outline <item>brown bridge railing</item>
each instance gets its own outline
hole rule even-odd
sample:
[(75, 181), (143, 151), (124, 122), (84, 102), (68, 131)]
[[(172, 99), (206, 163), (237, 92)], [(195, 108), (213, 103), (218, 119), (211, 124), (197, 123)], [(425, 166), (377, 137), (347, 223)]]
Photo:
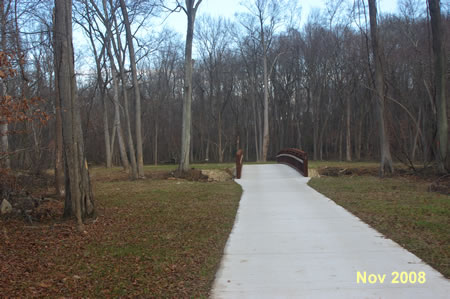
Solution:
[(239, 179), (241, 178), (243, 162), (243, 150), (241, 149), (239, 149), (236, 154), (236, 178)]
[(276, 158), (278, 163), (281, 163), (286, 164), (294, 168), (300, 172), (303, 176), (308, 177), (308, 162), (307, 153), (298, 149), (292, 148), (282, 149), (277, 155)]

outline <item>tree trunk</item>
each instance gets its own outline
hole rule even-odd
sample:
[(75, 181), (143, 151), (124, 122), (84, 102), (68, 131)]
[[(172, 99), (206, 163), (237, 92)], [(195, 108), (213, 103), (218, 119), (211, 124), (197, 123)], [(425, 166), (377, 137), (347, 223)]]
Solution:
[[(418, 146), (418, 144), (417, 146), (420, 130), (420, 126), (416, 127), (416, 131), (413, 142), (412, 146), (411, 159), (412, 162), (415, 162), (416, 158), (416, 153)], [(419, 108), (419, 112), (417, 120), (419, 124), (421, 120), (421, 116), (422, 110), (423, 109)]]
[[(338, 140), (339, 144), (338, 143), (339, 151), (339, 161), (342, 161), (343, 159), (343, 153), (342, 146), (343, 148), (342, 144), (343, 134), (342, 125), (340, 130), (339, 128), (339, 142)], [(342, 120), (341, 123), (343, 122)]]
[(260, 161), (260, 154), (259, 141), (259, 137), (258, 139), (259, 134), (258, 130), (259, 126), (258, 117), (259, 113), (257, 109), (256, 97), (255, 95), (252, 102), (253, 104), (254, 123), (255, 145), (255, 147), (256, 161)]
[[(106, 87), (102, 75), (101, 57), (97, 51), (95, 42), (94, 40), (92, 24), (89, 22), (87, 31), (88, 35), (92, 48), (96, 64), (97, 76), (97, 85), (98, 83), (100, 97), (103, 105), (103, 128), (105, 148), (105, 158), (106, 168), (111, 168), (112, 166), (111, 142), (110, 137), (108, 110), (108, 107), (106, 97)], [(106, 39), (103, 43), (107, 44)], [(102, 51), (104, 55), (104, 47)], [(88, 16), (90, 21), (89, 15)]]
[(135, 53), (133, 42), (133, 37), (131, 32), (127, 9), (124, 0), (120, 0), (120, 4), (124, 21), (129, 52), (130, 59), (130, 63), (132, 74), (135, 96), (135, 118), (136, 142), (137, 164), (138, 176), (143, 179), (144, 175), (143, 148), (142, 134), (141, 115), (142, 115), (141, 108), (141, 98), (138, 79), (137, 76), (137, 71)]
[[(72, 0), (63, 1), (55, 0), (54, 50), (55, 60), (55, 73), (57, 78), (57, 85), (56, 87), (58, 98), (61, 104), (61, 112), (63, 127), (63, 133), (64, 155), (66, 167), (66, 199), (65, 204), (71, 206), (70, 215), (75, 215), (78, 225), (79, 230), (83, 230), (83, 219), (94, 214), (94, 204), (87, 162), (85, 157), (80, 113), (76, 90), (76, 81), (74, 69), (72, 37)], [(69, 216), (69, 209), (65, 209), (66, 213), (65, 216)]]
[[(59, 97), (55, 97), (55, 109), (56, 111), (55, 116), (56, 120), (55, 125), (55, 183), (56, 193), (60, 198), (64, 198), (65, 194), (65, 184), (63, 148), (63, 132), (62, 123), (61, 108), (61, 104), (58, 98)], [(55, 87), (58, 86), (57, 77), (55, 79)]]
[(210, 145), (209, 134), (208, 132), (206, 143), (205, 157), (205, 161), (208, 162), (209, 160), (209, 153)]
[(111, 69), (112, 74), (113, 86), (113, 98), (115, 113), (115, 117), (114, 126), (117, 134), (119, 147), (119, 151), (122, 162), (124, 169), (127, 173), (130, 173), (130, 163), (127, 155), (124, 137), (122, 126), (121, 127), (120, 107), (118, 94), (119, 92), (118, 90), (117, 73), (114, 65)]
[[(129, 108), (127, 88), (127, 77), (125, 73), (125, 69), (124, 60), (125, 54), (122, 47), (121, 36), (117, 34), (117, 45), (112, 38), (111, 41), (118, 62), (119, 68), (120, 78), (122, 85), (123, 107), (124, 112), (126, 129), (127, 133), (127, 139), (126, 143), (128, 146), (129, 159), (131, 166), (130, 178), (134, 180), (139, 178), (135, 147), (131, 128), (131, 124)], [(115, 16), (113, 20), (116, 30), (119, 31), (119, 27)], [(114, 58), (111, 57), (110, 61), (114, 61)], [(110, 28), (109, 21), (107, 26)], [(110, 31), (110, 35), (112, 36), (112, 31)]]
[(155, 123), (155, 128), (154, 145), (154, 165), (157, 166), (158, 164), (158, 120), (156, 120)]
[[(104, 134), (105, 152), (105, 156), (106, 168), (112, 168), (112, 160), (111, 145), (109, 125), (108, 108), (106, 96), (106, 88), (105, 83), (103, 79), (102, 74), (101, 58), (97, 52), (91, 27), (89, 27), (89, 32), (88, 32), (96, 63), (97, 77), (97, 83), (99, 87), (99, 92), (100, 96), (103, 106), (103, 128)], [(108, 41), (104, 41), (106, 45)], [(91, 26), (91, 24), (88, 25)], [(104, 55), (104, 49), (103, 52)]]
[(361, 160), (362, 139), (363, 121), (364, 120), (362, 116), (359, 120), (358, 125), (358, 131), (356, 149), (356, 157), (358, 161)]
[(445, 34), (441, 20), (440, 0), (428, 0), (431, 20), (432, 38), (432, 44), (434, 59), (435, 91), (435, 97), (437, 116), (437, 124), (436, 161), (438, 166), (438, 170), (441, 174), (447, 172), (446, 168), (447, 164), (448, 140), (448, 125), (447, 112), (446, 85), (447, 74), (446, 73), (446, 66), (445, 49), (443, 40)]
[(328, 123), (329, 118), (329, 114), (325, 119), (324, 123), (320, 131), (319, 140), (319, 159), (322, 160), (323, 160), (323, 139), (326, 128)]
[(191, 138), (191, 128), (192, 122), (191, 118), (192, 92), (192, 74), (193, 70), (192, 61), (192, 49), (195, 18), (198, 7), (203, 0), (197, 0), (197, 4), (194, 0), (185, 0), (186, 6), (187, 7), (183, 8), (187, 16), (187, 30), (185, 50), (185, 58), (184, 95), (182, 121), (182, 130), (181, 153), (179, 168), (179, 171), (186, 172), (189, 168), (190, 161), (189, 160), (190, 156)]
[(109, 128), (108, 109), (106, 96), (104, 90), (101, 94), (101, 96), (103, 104), (103, 114), (104, 134), (105, 150), (106, 158), (105, 156), (106, 162), (106, 168), (111, 168), (112, 166), (112, 161), (111, 144)]
[(219, 113), (218, 118), (218, 153), (219, 163), (223, 163), (223, 152), (224, 154), (222, 147), (222, 117), (221, 113)]
[(130, 115), (129, 110), (128, 97), (126, 87), (126, 77), (124, 73), (124, 69), (123, 64), (120, 69), (122, 85), (122, 89), (123, 101), (125, 120), (126, 124), (128, 147), (129, 153), (129, 157), (131, 164), (131, 179), (135, 180), (139, 178), (137, 161), (136, 160), (136, 156), (134, 144), (131, 127)]
[[(11, 167), (10, 163), (10, 159), (8, 155), (7, 154), (9, 152), (8, 133), (8, 123), (4, 122), (6, 123), (0, 125), (0, 129), (1, 143), (0, 153), (2, 153), (6, 154), (6, 159), (2, 159), (3, 167), (7, 168)], [(0, 85), (1, 92), (0, 96), (4, 97), (6, 94), (6, 84), (5, 84), (2, 79), (1, 87)]]
[(300, 125), (300, 121), (298, 121), (296, 122), (297, 132), (297, 145), (299, 149), (302, 149), (302, 137)]
[(245, 158), (246, 156), (248, 160), (249, 155), (248, 157), (249, 153), (249, 132), (248, 127), (247, 125), (245, 130), (246, 132), (245, 152)]
[[(5, 11), (5, 0), (0, 0), (1, 28), (1, 51), (7, 52), (6, 46), (7, 48), (6, 32), (7, 28), (6, 23), (7, 19), (7, 15), (10, 8), (10, 4), (8, 4), (7, 11)], [(8, 129), (8, 124), (5, 120), (6, 123), (0, 124), (0, 138), (1, 144), (0, 151), (6, 154), (9, 152)], [(3, 79), (0, 87), (1, 91), (0, 96), (4, 97), (6, 95), (6, 91), (7, 87)], [(2, 161), (3, 167), (7, 168), (11, 168), (10, 159), (8, 155)]]
[(267, 57), (267, 49), (265, 40), (263, 24), (263, 20), (260, 20), (261, 40), (262, 47), (263, 51), (263, 67), (264, 101), (263, 125), (263, 134), (262, 157), (262, 161), (265, 162), (267, 161), (267, 158), (269, 146), (269, 103), (268, 84), (268, 80)]
[(380, 151), (381, 156), (380, 171), (380, 176), (383, 177), (385, 173), (389, 174), (394, 172), (393, 164), (390, 149), (390, 144), (388, 130), (386, 126), (385, 113), (384, 77), (381, 50), (381, 48), (379, 44), (377, 28), (377, 7), (376, 0), (368, 0), (369, 2), (370, 26), (373, 56), (375, 63), (375, 76), (376, 98), (376, 104), (379, 127)]
[[(61, 103), (58, 97), (57, 90), (58, 82), (57, 84), (58, 77), (55, 73), (54, 83), (55, 93), (54, 99), (55, 111), (55, 183), (56, 195), (61, 198), (65, 198), (65, 175), (63, 149), (63, 133), (62, 122), (61, 107)], [(54, 56), (54, 66), (57, 62)], [(53, 15), (53, 24), (55, 24), (55, 20)]]
[[(137, 171), (136, 160), (134, 154), (134, 148), (132, 140), (128, 142), (132, 167), (130, 173), (130, 161), (127, 154), (124, 135), (121, 123), (119, 93), (119, 89), (118, 74), (112, 50), (113, 48), (119, 62), (121, 79), (124, 86), (125, 82), (126, 81), (123, 74), (123, 62), (121, 58), (121, 55), (115, 44), (113, 39), (112, 26), (109, 16), (106, 0), (102, 1), (104, 11), (105, 25), (107, 33), (104, 41), (106, 52), (110, 62), (111, 74), (113, 86), (114, 120), (113, 138), (115, 132), (117, 133), (120, 157), (125, 171), (130, 174), (131, 179), (137, 179)], [(127, 123), (127, 127), (129, 132), (131, 131), (129, 119), (126, 90), (123, 85), (125, 105), (125, 115)], [(112, 149), (114, 147), (114, 137), (111, 144)], [(118, 36), (119, 41), (118, 42), (120, 48), (120, 36)], [(129, 138), (132, 138), (131, 133), (129, 133)]]
[(346, 161), (350, 161), (352, 160), (351, 155), (352, 148), (351, 145), (351, 103), (349, 95), (347, 98), (346, 105)]
[(316, 162), (319, 158), (319, 142), (320, 114), (319, 108), (320, 104), (318, 102), (320, 101), (320, 97), (317, 97), (316, 101), (314, 101), (315, 105), (314, 113), (313, 118), (313, 157)]

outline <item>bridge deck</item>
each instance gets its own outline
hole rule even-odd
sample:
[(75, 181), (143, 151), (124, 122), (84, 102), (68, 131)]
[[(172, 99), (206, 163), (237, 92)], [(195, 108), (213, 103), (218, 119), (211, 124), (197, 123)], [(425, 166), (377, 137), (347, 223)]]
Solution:
[[(308, 180), (287, 165), (244, 165), (241, 181), (236, 180), (244, 189), (236, 221), (226, 247), (221, 266), (216, 276), (212, 292), (212, 298), (449, 298), (450, 290), (450, 282), (414, 255), (382, 235), (329, 199), (307, 186)], [(394, 271), (401, 272), (425, 272), (425, 284), (392, 284)], [(365, 274), (386, 275), (383, 283), (357, 283), (357, 271)]]

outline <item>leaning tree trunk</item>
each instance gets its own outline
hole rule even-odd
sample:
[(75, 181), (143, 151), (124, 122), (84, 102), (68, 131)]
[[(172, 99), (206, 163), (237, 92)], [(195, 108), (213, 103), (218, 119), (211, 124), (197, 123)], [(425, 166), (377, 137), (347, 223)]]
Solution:
[(124, 135), (121, 123), (120, 109), (119, 96), (118, 85), (117, 72), (114, 66), (112, 64), (111, 70), (112, 74), (113, 88), (113, 97), (115, 116), (114, 124), (114, 128), (116, 131), (118, 139), (119, 151), (123, 167), (126, 172), (133, 176), (133, 170), (130, 174), (130, 163), (127, 155)]
[(385, 110), (384, 79), (381, 50), (378, 39), (377, 26), (377, 11), (376, 0), (369, 0), (370, 27), (373, 56), (375, 61), (375, 76), (376, 98), (376, 103), (379, 126), (380, 151), (381, 155), (380, 172), (380, 176), (383, 177), (385, 173), (393, 173), (394, 171), (392, 159), (390, 151), (390, 143), (385, 118)]
[(138, 81), (137, 75), (137, 71), (135, 53), (133, 42), (133, 38), (131, 30), (128, 16), (128, 12), (124, 0), (120, 0), (120, 4), (124, 21), (126, 31), (126, 35), (129, 52), (131, 69), (134, 88), (135, 96), (135, 122), (137, 165), (138, 176), (143, 179), (144, 175), (143, 150), (142, 131), (141, 118), (141, 99)]
[[(131, 179), (138, 179), (139, 177), (138, 164), (136, 160), (135, 148), (134, 145), (132, 134), (130, 116), (129, 110), (128, 97), (126, 87), (126, 77), (124, 72), (124, 68), (123, 63), (120, 69), (122, 85), (123, 104), (124, 108), (125, 122), (127, 133), (127, 139), (129, 152), (129, 156), (131, 164)], [(120, 64), (124, 62), (123, 61), (118, 63)]]
[[(136, 153), (133, 138), (131, 127), (130, 112), (129, 113), (128, 95), (126, 86), (127, 82), (127, 79), (125, 67), (125, 63), (124, 59), (126, 55), (125, 54), (122, 45), (120, 33), (117, 37), (117, 42), (116, 44), (112, 38), (113, 34), (111, 29), (110, 22), (106, 20), (106, 25), (109, 31), (111, 38), (111, 43), (118, 62), (120, 77), (122, 84), (123, 106), (125, 121), (125, 125), (127, 133), (127, 138), (128, 150), (129, 158), (131, 166), (130, 178), (133, 180), (139, 178), (137, 162), (136, 157)], [(115, 28), (119, 32), (119, 27), (115, 16), (113, 20)], [(115, 61), (112, 55), (111, 57), (111, 61)], [(105, 15), (107, 15), (107, 11), (105, 7)]]
[(447, 77), (446, 70), (446, 66), (445, 49), (443, 41), (444, 36), (444, 32), (441, 20), (440, 1), (438, 0), (428, 0), (431, 20), (432, 38), (432, 43), (434, 58), (435, 90), (436, 94), (435, 96), (437, 115), (437, 143), (436, 141), (438, 171), (442, 173), (446, 172), (447, 161), (448, 141), (448, 125), (446, 101), (446, 81)]
[[(117, 133), (119, 149), (119, 152), (124, 170), (134, 179), (137, 178), (137, 169), (134, 154), (134, 147), (130, 149), (130, 157), (134, 163), (130, 172), (130, 162), (127, 155), (124, 135), (121, 123), (120, 108), (119, 97), (118, 74), (112, 50), (112, 47), (118, 59), (119, 66), (122, 74), (123, 63), (120, 57), (120, 53), (118, 52), (113, 40), (112, 25), (110, 19), (106, 17), (105, 18), (104, 26), (105, 25), (107, 33), (103, 41), (106, 49), (106, 52), (110, 62), (112, 82), (113, 84), (113, 91), (114, 115), (114, 122), (113, 137), (115, 136), (114, 133)], [(102, 0), (104, 16), (109, 16), (106, 0)], [(112, 137), (111, 146), (112, 152), (114, 148), (114, 139)], [(128, 114), (128, 110), (127, 109), (125, 115), (129, 120)], [(126, 96), (126, 92), (124, 92), (124, 99)], [(120, 39), (119, 35), (117, 39)]]
[(112, 159), (111, 142), (109, 126), (109, 121), (107, 100), (106, 89), (106, 85), (103, 79), (102, 74), (102, 69), (101, 60), (104, 53), (104, 47), (102, 50), (100, 56), (96, 49), (93, 34), (92, 22), (90, 22), (88, 32), (89, 40), (91, 44), (96, 64), (97, 76), (97, 83), (99, 87), (99, 92), (101, 101), (103, 105), (103, 128), (105, 148), (105, 158), (106, 168), (112, 168)]
[(55, 0), (54, 48), (55, 61), (55, 65), (57, 100), (60, 102), (63, 127), (63, 134), (64, 156), (66, 168), (66, 184), (65, 217), (75, 215), (77, 220), (79, 229), (83, 230), (83, 219), (94, 214), (94, 204), (87, 162), (85, 157), (80, 113), (76, 90), (76, 82), (74, 68), (74, 57), (72, 41), (72, 0), (63, 1)]

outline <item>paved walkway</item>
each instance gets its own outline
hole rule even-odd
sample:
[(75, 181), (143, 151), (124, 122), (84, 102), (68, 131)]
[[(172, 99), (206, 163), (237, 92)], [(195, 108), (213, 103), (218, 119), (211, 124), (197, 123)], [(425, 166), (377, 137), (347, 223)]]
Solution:
[[(437, 272), (414, 255), (388, 239), (330, 200), (306, 185), (308, 178), (301, 177), (296, 171), (287, 166), (279, 165), (244, 165), (243, 178), (235, 181), (242, 185), (244, 191), (240, 204), (236, 221), (226, 247), (224, 256), (213, 287), (212, 298), (409, 298), (450, 298), (450, 282)], [(392, 272), (407, 272), (408, 278), (403, 275), (398, 277), (398, 284), (394, 284)], [(409, 283), (417, 279), (422, 280), (425, 273), (425, 283)], [(357, 271), (361, 273), (359, 285), (357, 281)], [(377, 277), (382, 278), (386, 275), (382, 284)], [(366, 283), (362, 282), (366, 271)]]

